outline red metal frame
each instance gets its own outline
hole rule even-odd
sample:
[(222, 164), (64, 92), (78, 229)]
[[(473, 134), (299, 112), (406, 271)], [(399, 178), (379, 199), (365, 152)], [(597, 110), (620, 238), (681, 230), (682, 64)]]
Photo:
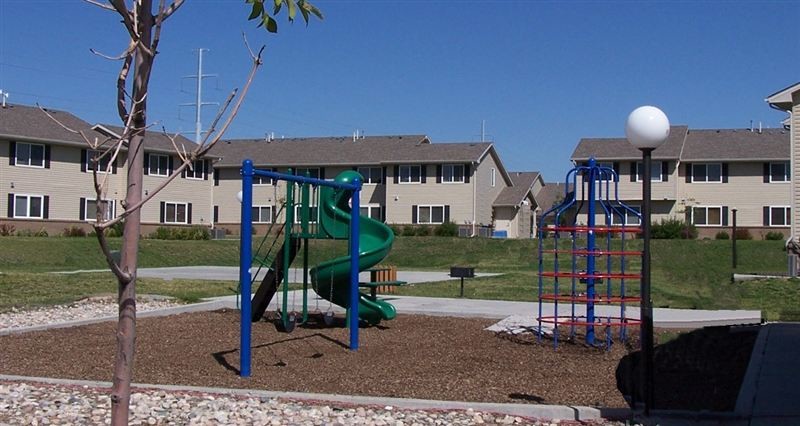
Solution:
[(597, 226), (593, 227), (585, 226), (551, 226), (543, 226), (541, 230), (552, 232), (582, 232), (587, 233), (590, 231), (597, 233), (641, 233), (642, 231), (640, 227), (612, 226)]
[(589, 274), (584, 272), (564, 272), (560, 271), (556, 272), (552, 271), (541, 272), (540, 276), (545, 277), (573, 278), (586, 279), (592, 278), (595, 279), (604, 279), (608, 278), (615, 279), (641, 279), (641, 274), (617, 273), (607, 273), (597, 272), (593, 274)]
[[(562, 301), (582, 303), (589, 303), (589, 298), (585, 295), (553, 294), (542, 294), (539, 299), (554, 301)], [(631, 296), (619, 297), (621, 296), (605, 297), (597, 296), (591, 301), (596, 304), (602, 304), (633, 303), (642, 301), (640, 297)]]
[(543, 253), (556, 254), (570, 254), (582, 256), (591, 256), (589, 255), (598, 256), (641, 256), (642, 252), (640, 251), (624, 251), (602, 250), (594, 250), (594, 251), (583, 249), (573, 250), (569, 250), (547, 249), (542, 251)]
[(566, 316), (562, 317), (550, 316), (545, 316), (537, 318), (537, 320), (544, 323), (559, 325), (578, 326), (605, 326), (609, 327), (634, 326), (641, 325), (641, 320), (637, 319), (604, 316), (606, 317), (596, 317), (596, 321), (592, 323), (584, 320), (578, 320), (575, 318), (586, 318), (584, 317), (574, 317)]

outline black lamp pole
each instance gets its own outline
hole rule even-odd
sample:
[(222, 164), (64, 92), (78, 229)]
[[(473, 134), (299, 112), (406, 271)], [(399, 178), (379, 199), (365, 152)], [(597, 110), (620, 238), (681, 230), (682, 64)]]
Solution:
[(732, 211), (732, 234), (731, 238), (732, 242), (732, 265), (733, 269), (736, 269), (738, 264), (737, 247), (736, 243), (737, 241), (737, 209), (733, 208)]
[(642, 225), (643, 241), (642, 272), (640, 293), (641, 297), (640, 311), (641, 325), (641, 351), (643, 359), (642, 380), (644, 387), (644, 415), (649, 416), (654, 403), (654, 350), (653, 327), (653, 314), (651, 292), (651, 264), (650, 245), (651, 223), (651, 186), (652, 166), (651, 155), (654, 148), (641, 148), (643, 155), (643, 188)]

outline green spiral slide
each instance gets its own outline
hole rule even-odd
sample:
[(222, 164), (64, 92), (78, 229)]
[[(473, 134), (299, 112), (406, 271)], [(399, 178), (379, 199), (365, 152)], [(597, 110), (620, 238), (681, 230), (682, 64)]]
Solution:
[[(350, 270), (351, 257), (349, 255), (322, 262), (310, 270), (313, 288), (319, 296), (345, 308), (349, 308)], [(351, 216), (349, 201), (351, 192), (322, 187), (320, 191), (319, 210), (319, 226), (330, 238), (346, 240), (349, 236), (349, 227)], [(379, 263), (388, 255), (394, 240), (394, 232), (383, 223), (360, 215), (359, 252), (359, 271), (365, 270)], [(392, 320), (397, 314), (393, 305), (379, 298), (375, 298), (360, 292), (358, 311), (359, 318), (373, 325), (378, 324), (382, 320)], [(334, 181), (341, 183), (351, 183), (356, 177), (362, 179), (357, 171), (345, 171), (338, 175)]]

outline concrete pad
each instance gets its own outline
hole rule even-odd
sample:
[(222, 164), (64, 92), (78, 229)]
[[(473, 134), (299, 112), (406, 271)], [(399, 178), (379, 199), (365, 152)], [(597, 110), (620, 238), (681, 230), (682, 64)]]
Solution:
[[(498, 333), (506, 333), (514, 335), (526, 333), (535, 334), (539, 334), (540, 328), (535, 316), (526, 316), (512, 315), (484, 329), (486, 330)], [(550, 324), (541, 323), (541, 335), (552, 335), (554, 327)]]

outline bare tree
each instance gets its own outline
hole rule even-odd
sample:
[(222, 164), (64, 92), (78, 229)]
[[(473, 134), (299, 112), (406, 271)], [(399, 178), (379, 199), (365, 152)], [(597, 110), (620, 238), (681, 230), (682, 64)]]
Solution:
[[(203, 157), (222, 137), (236, 115), (262, 61), (263, 46), (256, 54), (245, 44), (250, 53), (251, 69), (241, 92), (234, 90), (223, 104), (200, 144), (189, 148), (176, 142), (176, 136), (168, 136), (181, 163), (163, 183), (143, 197), (144, 134), (148, 128), (147, 112), (148, 86), (164, 22), (182, 7), (185, 0), (173, 0), (168, 6), (166, 0), (159, 0), (157, 8), (152, 0), (83, 0), (93, 5), (118, 14), (129, 37), (129, 44), (121, 55), (114, 57), (91, 51), (102, 57), (123, 62), (116, 83), (118, 114), (123, 124), (123, 130), (119, 138), (93, 139), (85, 132), (66, 128), (81, 135), (93, 151), (93, 180), (97, 203), (95, 230), (99, 244), (109, 267), (118, 280), (119, 317), (116, 334), (117, 347), (111, 393), (112, 413), (112, 425), (127, 425), (136, 336), (136, 283), (142, 207), (186, 169), (192, 169), (195, 160)], [(269, 0), (272, 6), (268, 9), (264, 0), (246, 0), (252, 9), (249, 18), (272, 33), (278, 32), (275, 18), (285, 5), (289, 21), (293, 21), (299, 10), (307, 25), (311, 14), (322, 20), (322, 13), (307, 0)], [(122, 203), (125, 212), (114, 218), (106, 218), (102, 200), (106, 199), (107, 181), (112, 165), (123, 149), (127, 150), (127, 182), (125, 199)], [(121, 255), (118, 264), (112, 254), (104, 232), (119, 222), (124, 222)], [(101, 177), (98, 173), (99, 165), (107, 162), (108, 168)]]

